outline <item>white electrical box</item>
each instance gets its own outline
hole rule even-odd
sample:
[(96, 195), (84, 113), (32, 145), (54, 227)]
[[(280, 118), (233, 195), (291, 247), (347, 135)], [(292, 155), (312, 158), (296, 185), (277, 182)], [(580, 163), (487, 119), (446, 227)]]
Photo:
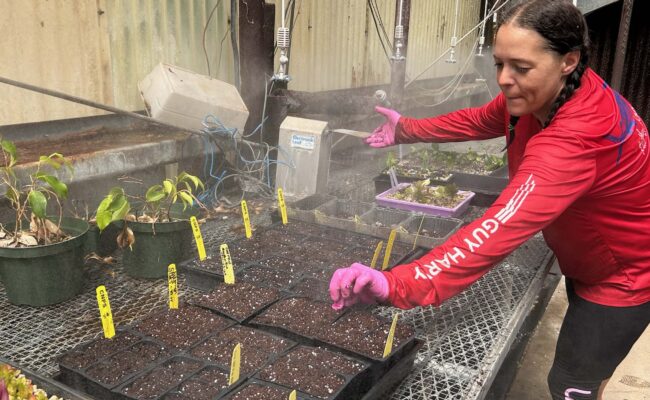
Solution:
[(137, 84), (150, 116), (161, 121), (189, 129), (198, 130), (203, 128), (202, 123), (207, 115), (212, 114), (227, 128), (236, 128), (242, 135), (249, 112), (235, 86), (225, 82), (172, 65), (160, 63), (142, 80)]
[(318, 192), (322, 193), (326, 191), (329, 171), (331, 144), (331, 134), (327, 127), (327, 122), (293, 117), (287, 117), (280, 126), (279, 139), (278, 163), (276, 173), (276, 186), (281, 187), (287, 196), (295, 198), (307, 196)]

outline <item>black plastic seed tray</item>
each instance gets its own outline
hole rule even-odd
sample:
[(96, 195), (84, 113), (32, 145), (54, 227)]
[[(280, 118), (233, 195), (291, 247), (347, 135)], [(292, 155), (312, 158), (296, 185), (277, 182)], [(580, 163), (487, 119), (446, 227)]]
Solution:
[[(113, 400), (155, 400), (164, 398), (166, 394), (173, 390), (189, 378), (205, 367), (204, 361), (194, 359), (184, 355), (177, 355), (172, 357), (165, 359), (146, 369), (141, 369), (138, 373), (122, 384), (114, 389), (111, 395)], [(160, 385), (161, 387), (157, 393), (152, 393), (151, 385)]]
[(413, 244), (429, 249), (433, 248), (443, 243), (463, 225), (463, 221), (455, 218), (444, 218), (422, 214), (415, 215), (401, 225), (403, 229), (397, 234), (403, 242)]
[(114, 398), (113, 389), (137, 375), (141, 371), (155, 365), (159, 360), (167, 358), (172, 354), (172, 350), (157, 342), (150, 340), (142, 340), (83, 369), (71, 369), (67, 375), (75, 374), (73, 381), (76, 389), (86, 392), (94, 398), (102, 400), (110, 400)]
[[(225, 396), (223, 400), (249, 400), (250, 398), (274, 400), (275, 399), (288, 399), (290, 394), (294, 389), (269, 382), (259, 380), (254, 378), (248, 380)], [(304, 393), (300, 392), (296, 390), (296, 399), (299, 400), (318, 400), (317, 399)]]
[(5, 359), (0, 356), (0, 365), (6, 364), (15, 369), (20, 370), (21, 374), (31, 381), (35, 385), (46, 392), (49, 398), (53, 396), (57, 396), (67, 400), (92, 400), (91, 398), (72, 387), (39, 374), (24, 368)]
[(216, 365), (207, 365), (189, 377), (177, 386), (168, 391), (162, 398), (164, 400), (210, 400), (219, 398), (235, 389), (246, 380), (246, 377), (240, 375), (240, 379), (232, 385), (228, 386), (229, 372), (229, 367), (227, 368)]
[(375, 206), (371, 203), (357, 202), (341, 199), (334, 199), (316, 208), (314, 221), (319, 224), (335, 228), (354, 232), (356, 228), (356, 221), (362, 215), (371, 210)]
[[(337, 198), (330, 195), (317, 193), (287, 204), (287, 214), (289, 218), (295, 219), (307, 222), (314, 222), (314, 210), (323, 204)], [(278, 221), (281, 217), (277, 214)]]
[(470, 204), (481, 207), (486, 207), (491, 205), (496, 199), (507, 185), (509, 181), (507, 177), (489, 176), (456, 172), (454, 175), (454, 183), (462, 190), (468, 190), (474, 192), (475, 194)]
[(207, 309), (215, 313), (235, 321), (242, 323), (252, 318), (277, 301), (284, 297), (284, 293), (277, 289), (260, 286), (256, 284), (236, 279), (235, 285), (228, 285), (224, 283), (218, 284), (212, 292), (203, 295), (195, 299), (191, 300), (190, 304)]
[(259, 286), (286, 291), (291, 286), (300, 278), (301, 274), (291, 274), (277, 268), (265, 266), (258, 263), (252, 263), (245, 266), (237, 275), (237, 279), (240, 281), (249, 282)]
[[(368, 363), (358, 359), (320, 347), (298, 345), (285, 352), (259, 371), (255, 376), (256, 379), (294, 388), (315, 398), (331, 400), (351, 400), (360, 399), (364, 393), (368, 391), (373, 383)], [(319, 363), (319, 369), (315, 365)]]

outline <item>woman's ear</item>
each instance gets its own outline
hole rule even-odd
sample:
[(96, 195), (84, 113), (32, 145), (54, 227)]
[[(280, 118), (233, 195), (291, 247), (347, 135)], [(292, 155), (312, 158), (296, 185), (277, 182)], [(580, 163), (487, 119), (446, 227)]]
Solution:
[(566, 76), (572, 73), (576, 68), (580, 60), (581, 52), (577, 50), (576, 51), (572, 51), (568, 53), (563, 56), (562, 67), (562, 76)]

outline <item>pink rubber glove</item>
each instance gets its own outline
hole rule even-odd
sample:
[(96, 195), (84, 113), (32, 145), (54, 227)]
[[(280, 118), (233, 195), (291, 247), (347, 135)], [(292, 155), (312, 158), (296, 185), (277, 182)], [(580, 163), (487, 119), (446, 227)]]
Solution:
[(354, 263), (349, 267), (336, 270), (333, 275), (329, 287), (330, 295), (333, 302), (332, 309), (339, 310), (359, 302), (367, 304), (373, 304), (377, 302), (383, 302), (388, 298), (389, 292), (388, 282), (385, 276), (381, 272), (359, 263)]
[(401, 116), (397, 111), (379, 106), (375, 106), (375, 111), (383, 115), (387, 119), (382, 125), (375, 129), (371, 135), (365, 139), (366, 143), (375, 148), (379, 148), (391, 146), (396, 144), (396, 140), (395, 138), (399, 120)]

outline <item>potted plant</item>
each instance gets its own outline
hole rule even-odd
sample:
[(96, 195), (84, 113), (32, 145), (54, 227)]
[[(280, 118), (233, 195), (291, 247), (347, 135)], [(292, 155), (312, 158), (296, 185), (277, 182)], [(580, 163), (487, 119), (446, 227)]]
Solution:
[[(35, 166), (29, 166), (30, 170), (16, 170), (17, 161), (16, 148), (12, 141), (0, 140), (2, 156), (0, 171), (0, 178), (5, 188), (5, 197), (14, 213), (14, 220), (6, 224), (0, 224), (0, 270), (9, 301), (15, 304), (38, 306), (54, 304), (68, 299), (81, 292), (83, 281), (83, 247), (88, 227), (86, 222), (77, 218), (63, 217), (61, 200), (67, 198), (68, 187), (54, 175), (46, 173), (48, 169), (56, 171), (65, 168), (72, 172), (72, 165), (62, 154), (54, 153), (48, 156), (41, 156)], [(58, 212), (56, 216), (47, 214), (49, 200), (55, 200)], [(22, 180), (18, 178), (17, 173), (25, 175)]]
[[(178, 176), (148, 188), (143, 198), (128, 196), (122, 187), (113, 187), (99, 205), (96, 212), (96, 223), (101, 233), (111, 222), (115, 222), (121, 230), (117, 237), (118, 246), (124, 249), (123, 258), (123, 265), (127, 274), (140, 278), (161, 278), (166, 276), (168, 265), (190, 258), (193, 238), (189, 221), (190, 217), (197, 213), (196, 205), (202, 206), (193, 193), (204, 186), (200, 179), (182, 171)], [(131, 210), (131, 202), (134, 198), (139, 205), (132, 214)]]
[(469, 205), (470, 200), (474, 196), (473, 192), (459, 190), (454, 184), (435, 186), (430, 186), (430, 180), (423, 180), (410, 183), (401, 184), (376, 196), (376, 201), (378, 205), (448, 217), (455, 217), (463, 213)]

